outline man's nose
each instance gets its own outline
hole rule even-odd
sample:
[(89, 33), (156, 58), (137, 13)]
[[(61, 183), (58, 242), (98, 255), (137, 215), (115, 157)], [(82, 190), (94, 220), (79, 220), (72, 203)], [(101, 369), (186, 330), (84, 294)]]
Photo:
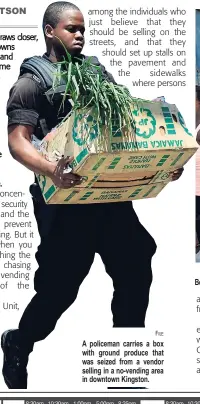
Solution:
[(83, 40), (84, 36), (81, 32), (80, 30), (77, 30), (75, 34), (75, 39), (79, 39)]

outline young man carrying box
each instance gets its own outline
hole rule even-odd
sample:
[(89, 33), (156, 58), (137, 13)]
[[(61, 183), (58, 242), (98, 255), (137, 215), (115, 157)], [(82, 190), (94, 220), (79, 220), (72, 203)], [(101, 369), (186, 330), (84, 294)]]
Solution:
[[(36, 293), (23, 314), (17, 330), (6, 331), (2, 336), (2, 347), (4, 354), (3, 376), (7, 385), (10, 389), (27, 389), (27, 373), (26, 368), (29, 355), (33, 348), (34, 343), (47, 337), (54, 329), (57, 321), (63, 313), (75, 300), (80, 286), (89, 271), (94, 259), (95, 253), (99, 253), (105, 266), (107, 272), (113, 280), (114, 291), (112, 303), (113, 327), (144, 327), (150, 287), (152, 281), (151, 260), (156, 250), (156, 244), (150, 235), (140, 223), (132, 207), (132, 202), (79, 205), (45, 205), (39, 186), (36, 182), (31, 187), (35, 214), (41, 239), (36, 256), (39, 267), (35, 275), (34, 285)], [(26, 167), (35, 173), (50, 177), (56, 186), (62, 188), (68, 188), (81, 183), (82, 179), (78, 175), (71, 173), (64, 173), (65, 166), (72, 160), (63, 159), (56, 163), (49, 162), (40, 155), (31, 143), (32, 133), (41, 140), (44, 135), (43, 129), (45, 125), (49, 131), (58, 124), (59, 120), (70, 111), (70, 103), (66, 100), (64, 112), (62, 116), (58, 114), (60, 102), (51, 105), (42, 91), (40, 81), (36, 75), (25, 71), (11, 89), (7, 107), (9, 140), (9, 146), (12, 156)], [(72, 56), (84, 57), (81, 53), (84, 43), (84, 18), (77, 6), (67, 2), (59, 1), (50, 5), (44, 14), (43, 25), (47, 51), (42, 58), (49, 63), (62, 61), (65, 54), (61, 41)], [(92, 61), (100, 66), (106, 79), (114, 82), (113, 78), (98, 61), (96, 57)], [(84, 235), (80, 244), (74, 243), (78, 229), (84, 229)], [(172, 179), (177, 179), (181, 172), (177, 171)]]

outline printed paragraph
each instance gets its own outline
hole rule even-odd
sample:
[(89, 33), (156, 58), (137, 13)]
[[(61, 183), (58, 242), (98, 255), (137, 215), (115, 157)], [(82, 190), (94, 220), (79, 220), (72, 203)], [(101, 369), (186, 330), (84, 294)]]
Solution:
[[(187, 27), (186, 10), (178, 7), (171, 9), (167, 9), (163, 7), (159, 9), (142, 7), (125, 9), (119, 7), (114, 9), (90, 9), (88, 12), (89, 22), (89, 45), (102, 47), (102, 56), (108, 58), (110, 66), (117, 68), (117, 73), (119, 77), (132, 77), (132, 87), (149, 86), (158, 88), (167, 86), (184, 87), (186, 84), (186, 79), (187, 73), (186, 69)], [(146, 78), (141, 78), (141, 68), (146, 69), (147, 73)]]
[(85, 339), (82, 343), (82, 382), (85, 383), (118, 383), (133, 385), (136, 383), (149, 383), (152, 375), (160, 376), (164, 374), (164, 342), (156, 338), (152, 340), (142, 341), (137, 340), (131, 341), (103, 341), (99, 340), (95, 341), (87, 341)]
[[(4, 191), (2, 185), (0, 188), (0, 279), (0, 290), (11, 289), (25, 290), (29, 288), (31, 266), (31, 262), (33, 255), (33, 245), (32, 241), (35, 233), (32, 230), (32, 223), (29, 216), (29, 202), (26, 198), (24, 193), (20, 191)], [(5, 309), (9, 308), (8, 305), (4, 306)]]
[(1, 33), (0, 31), (0, 71), (8, 71), (12, 68), (11, 64), (14, 60), (14, 53), (16, 49), (16, 43), (27, 42), (27, 41), (31, 43), (35, 41), (36, 41), (37, 43), (38, 39), (37, 35), (34, 35), (22, 32), (16, 35), (17, 34), (11, 34)]

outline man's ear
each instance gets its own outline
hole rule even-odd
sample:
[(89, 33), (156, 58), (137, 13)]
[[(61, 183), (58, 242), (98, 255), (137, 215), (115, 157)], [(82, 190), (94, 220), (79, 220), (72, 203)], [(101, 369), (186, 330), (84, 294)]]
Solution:
[(52, 38), (53, 36), (54, 29), (53, 29), (51, 25), (47, 24), (45, 27), (44, 32), (46, 37), (48, 38)]

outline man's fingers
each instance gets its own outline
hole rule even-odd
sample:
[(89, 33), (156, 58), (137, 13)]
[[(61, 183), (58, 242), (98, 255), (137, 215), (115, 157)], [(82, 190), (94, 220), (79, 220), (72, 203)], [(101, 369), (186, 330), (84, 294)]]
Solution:
[(62, 161), (62, 166), (63, 170), (67, 169), (74, 159), (74, 157), (65, 157), (67, 158), (63, 158)]
[(178, 180), (181, 176), (181, 174), (180, 173), (176, 174), (173, 173), (172, 177), (172, 181), (174, 181)]
[(82, 177), (81, 177), (78, 175), (73, 173), (69, 173), (67, 174), (63, 174), (60, 179), (61, 179), (61, 183), (64, 185), (68, 185), (73, 186), (78, 185), (82, 183)]
[(75, 180), (73, 179), (65, 178), (67, 179), (62, 179), (61, 182), (63, 184), (71, 184), (78, 185), (82, 183), (83, 182), (79, 179), (80, 180), (76, 179)]
[(65, 173), (62, 175), (62, 179), (66, 179), (78, 181), (78, 180), (81, 181), (82, 179), (82, 177), (77, 174), (71, 172), (69, 173)]
[(78, 180), (73, 180), (65, 179), (67, 180), (62, 180), (60, 186), (62, 188), (68, 188), (76, 186), (81, 184), (82, 181)]
[(67, 164), (72, 162), (74, 159), (74, 157), (73, 157), (67, 156), (69, 157), (63, 158), (62, 157), (63, 163)]
[(183, 172), (183, 168), (182, 168), (175, 170), (173, 173), (173, 174), (178, 175), (179, 175)]
[(71, 163), (74, 159), (74, 157), (65, 157), (67, 158), (62, 158), (58, 161), (57, 166), (62, 167), (64, 168), (67, 164)]
[(63, 158), (58, 161), (54, 174), (57, 176), (62, 177), (63, 173), (63, 172), (67, 167), (74, 159), (73, 157), (68, 158), (67, 156), (67, 158)]
[(65, 159), (68, 159), (69, 163), (73, 161), (74, 159), (73, 155), (72, 157), (68, 157)]

